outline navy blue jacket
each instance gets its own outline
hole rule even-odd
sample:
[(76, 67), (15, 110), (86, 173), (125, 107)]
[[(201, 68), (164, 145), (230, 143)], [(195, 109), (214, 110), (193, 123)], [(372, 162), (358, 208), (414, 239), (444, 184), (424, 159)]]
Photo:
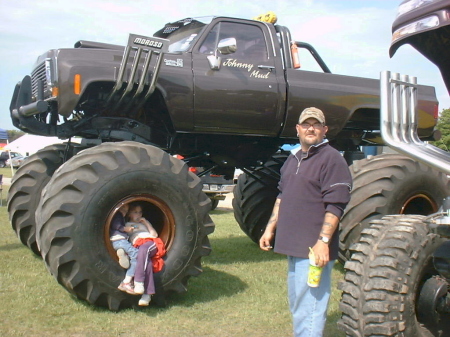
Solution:
[[(341, 154), (325, 141), (320, 144), (311, 147), (303, 159), (301, 150), (289, 156), (281, 169), (281, 178), (279, 184), (279, 196), (281, 200), (278, 217), (274, 252), (301, 258), (308, 258), (309, 248), (316, 244), (320, 234), (324, 220), (325, 212), (330, 212), (340, 218), (343, 214), (345, 208), (350, 199), (350, 192), (352, 184), (352, 178), (347, 164)], [(339, 242), (338, 235), (339, 230), (337, 228), (330, 242), (330, 260), (337, 259)]]
[(124, 217), (120, 211), (117, 211), (114, 215), (111, 221), (110, 228), (110, 239), (114, 236), (121, 236), (125, 239), (128, 239), (129, 235), (124, 230), (125, 225), (125, 221)]

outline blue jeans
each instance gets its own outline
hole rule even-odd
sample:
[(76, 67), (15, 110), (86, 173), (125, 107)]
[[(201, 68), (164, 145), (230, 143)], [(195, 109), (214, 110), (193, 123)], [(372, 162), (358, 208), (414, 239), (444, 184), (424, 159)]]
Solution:
[(132, 278), (135, 274), (136, 264), (138, 252), (138, 249), (132, 246), (132, 245), (128, 240), (124, 239), (122, 240), (113, 241), (111, 242), (113, 246), (113, 247), (116, 251), (121, 248), (126, 252), (130, 259), (130, 267), (127, 269), (126, 276), (131, 276)]
[(319, 286), (316, 288), (312, 288), (307, 285), (307, 280), (309, 264), (309, 259), (299, 258), (288, 256), (288, 293), (290, 310), (293, 318), (294, 337), (317, 337), (322, 336), (326, 320), (327, 308), (331, 290), (331, 272), (335, 261), (330, 261), (323, 269)]

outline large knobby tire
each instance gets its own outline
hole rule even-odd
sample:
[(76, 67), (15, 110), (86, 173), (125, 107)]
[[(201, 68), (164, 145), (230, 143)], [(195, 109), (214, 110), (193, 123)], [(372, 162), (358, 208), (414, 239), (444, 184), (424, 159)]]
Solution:
[(211, 199), (211, 211), (216, 209), (219, 203), (219, 200), (217, 199)]
[(234, 195), (232, 203), (235, 218), (243, 232), (256, 243), (258, 243), (266, 227), (273, 209), (274, 204), (279, 192), (277, 188), (280, 176), (280, 170), (289, 155), (289, 152), (282, 152), (275, 155), (267, 162), (262, 166), (257, 168), (249, 174), (245, 173), (240, 175), (233, 191)]
[(201, 274), (201, 258), (209, 254), (211, 249), (207, 235), (213, 232), (214, 224), (209, 216), (210, 200), (202, 191), (202, 181), (190, 172), (184, 162), (171, 156), (158, 148), (133, 142), (103, 144), (81, 152), (63, 165), (54, 175), (44, 190), (38, 212), (38, 240), (42, 257), (52, 275), (70, 292), (93, 305), (105, 307), (114, 310), (137, 306), (138, 296), (129, 295), (116, 289), (125, 275), (125, 270), (120, 267), (109, 239), (109, 227), (111, 219), (122, 203), (138, 201), (143, 205), (144, 216), (150, 220), (164, 242), (167, 250), (164, 269), (155, 275), (157, 285), (157, 293), (173, 291), (179, 292), (186, 291), (188, 278)]
[(356, 337), (371, 336), (423, 337), (433, 335), (417, 320), (417, 300), (422, 287), (426, 280), (437, 274), (432, 262), (432, 254), (445, 240), (429, 232), (427, 225), (423, 223), (424, 216), (416, 215), (395, 215), (372, 221), (369, 227), (363, 230), (359, 241), (351, 249), (355, 251), (350, 260), (345, 263), (345, 278), (338, 287), (343, 291), (340, 306), (342, 313), (338, 326), (346, 335)]
[(362, 230), (367, 227), (370, 221), (389, 214), (412, 214), (427, 215), (437, 212), (445, 197), (450, 194), (450, 184), (445, 174), (405, 156), (397, 154), (382, 154), (354, 162), (350, 167), (353, 179), (353, 187), (350, 201), (341, 220), (340, 245), (339, 259), (344, 262), (351, 256), (349, 248), (353, 243), (358, 241)]
[(73, 155), (75, 147), (72, 145), (67, 148), (67, 144), (55, 144), (46, 147), (26, 158), (13, 177), (9, 191), (7, 204), (8, 204), (9, 219), (14, 230), (22, 243), (30, 248), (36, 255), (40, 255), (36, 241), (36, 210), (40, 200), (41, 193), (55, 171), (63, 164), (66, 155), (66, 160)]

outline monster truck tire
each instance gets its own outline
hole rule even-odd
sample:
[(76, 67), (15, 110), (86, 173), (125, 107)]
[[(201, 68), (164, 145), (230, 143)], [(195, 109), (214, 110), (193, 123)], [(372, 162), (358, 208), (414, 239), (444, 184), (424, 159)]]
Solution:
[(172, 291), (186, 291), (188, 279), (201, 273), (201, 258), (209, 254), (211, 249), (207, 235), (213, 232), (214, 225), (209, 216), (210, 204), (209, 198), (202, 192), (201, 180), (189, 171), (184, 162), (173, 157), (158, 148), (133, 142), (106, 143), (84, 151), (65, 163), (53, 176), (43, 194), (38, 210), (37, 234), (41, 253), (49, 271), (69, 292), (93, 305), (105, 307), (115, 311), (127, 307), (137, 307), (138, 296), (130, 295), (117, 289), (126, 272), (119, 266), (116, 254), (109, 241), (109, 222), (122, 203), (140, 201), (154, 213), (149, 217), (165, 243), (167, 251), (164, 269), (155, 275), (155, 283), (160, 284), (156, 293)]
[(245, 173), (240, 175), (233, 191), (234, 197), (232, 202), (235, 218), (243, 232), (257, 244), (263, 233), (270, 217), (277, 196), (279, 192), (277, 187), (280, 176), (280, 170), (290, 152), (283, 152), (275, 155), (267, 162), (262, 166), (257, 168), (249, 174)]
[(36, 210), (40, 200), (41, 193), (53, 174), (62, 164), (64, 160), (64, 154), (67, 144), (55, 144), (46, 147), (26, 158), (24, 162), (13, 176), (8, 195), (8, 205), (9, 219), (14, 230), (22, 243), (30, 248), (36, 255), (40, 255), (36, 241), (36, 237), (35, 233), (36, 229)]
[(397, 154), (382, 154), (354, 162), (350, 167), (353, 178), (353, 187), (350, 201), (341, 220), (340, 245), (339, 259), (344, 263), (350, 256), (351, 252), (349, 248), (353, 243), (358, 241), (362, 230), (367, 227), (369, 222), (374, 219), (378, 219), (387, 214), (411, 214), (428, 215), (437, 211), (441, 205), (444, 198), (450, 194), (450, 184), (445, 174), (405, 156)]
[(414, 337), (433, 336), (417, 319), (417, 309), (416, 302), (422, 286), (426, 280), (437, 274), (432, 261), (432, 254), (445, 240), (429, 232), (427, 225), (423, 223), (424, 216), (418, 215), (395, 215), (372, 221), (369, 227), (363, 230), (359, 241), (351, 248), (355, 251), (350, 260), (345, 263), (346, 274), (344, 280), (338, 286), (343, 292), (339, 307), (342, 312), (342, 316), (338, 323), (338, 327), (345, 332), (347, 336), (359, 337), (364, 336), (385, 336)]
[(211, 210), (215, 210), (217, 207), (219, 203), (219, 200), (217, 199), (211, 199)]

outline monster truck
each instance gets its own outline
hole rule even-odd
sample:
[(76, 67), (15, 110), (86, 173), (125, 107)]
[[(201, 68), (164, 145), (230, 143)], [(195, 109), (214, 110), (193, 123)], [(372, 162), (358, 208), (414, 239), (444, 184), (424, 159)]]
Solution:
[[(233, 179), (228, 179), (223, 175), (213, 173), (214, 168), (205, 169), (201, 167), (190, 167), (189, 170), (201, 178), (202, 187), (202, 191), (208, 196), (211, 201), (211, 210), (215, 210), (220, 200), (224, 200), (226, 198), (226, 194), (233, 192), (234, 184)], [(184, 159), (181, 155), (175, 156), (179, 159)]]
[[(361, 237), (350, 249), (355, 252), (345, 266), (345, 280), (339, 285), (343, 292), (340, 305), (343, 314), (337, 325), (349, 336), (450, 336), (450, 196), (447, 195), (439, 212), (428, 215), (387, 215), (381, 219), (372, 221), (369, 227), (363, 230)], [(417, 135), (417, 78), (384, 72), (381, 77), (382, 135), (388, 145), (425, 165), (430, 166), (450, 176), (450, 154), (429, 144), (421, 142)], [(450, 90), (450, 4), (449, 0), (417, 1), (408, 0), (401, 3), (398, 16), (393, 25), (393, 35), (390, 56), (403, 44), (410, 44), (439, 68), (448, 89)]]
[(219, 175), (210, 173), (208, 173), (200, 177), (202, 181), (203, 187), (203, 192), (210, 198), (211, 202), (211, 210), (214, 210), (218, 205), (220, 200), (225, 200), (227, 194), (233, 192), (234, 186), (232, 179), (226, 179), (223, 175)]
[[(310, 44), (294, 41), (287, 27), (262, 21), (223, 17), (185, 19), (168, 24), (150, 37), (131, 34), (126, 47), (96, 42), (80, 41), (72, 48), (50, 50), (39, 57), (32, 73), (16, 85), (10, 107), (12, 122), (18, 128), (29, 133), (68, 139), (67, 143), (48, 147), (29, 157), (14, 176), (8, 197), (8, 210), (11, 223), (21, 241), (42, 257), (48, 269), (61, 285), (80, 299), (114, 310), (137, 305), (137, 298), (116, 290), (123, 274), (108, 238), (110, 220), (121, 204), (139, 200), (144, 204), (144, 216), (151, 220), (167, 247), (164, 269), (156, 275), (157, 294), (173, 291), (186, 291), (189, 277), (201, 274), (201, 258), (210, 252), (208, 236), (215, 228), (209, 216), (210, 200), (202, 191), (202, 181), (189, 171), (189, 167), (203, 167), (231, 179), (236, 166), (243, 171), (234, 190), (233, 208), (238, 224), (256, 242), (268, 220), (277, 192), (276, 188), (280, 168), (287, 156), (280, 146), (299, 142), (294, 128), (299, 114), (305, 107), (316, 106), (326, 112), (329, 142), (343, 153), (349, 164), (361, 157), (359, 145), (382, 145), (379, 129), (379, 80), (332, 74), (317, 52)], [(437, 210), (447, 190), (445, 176), (401, 155), (382, 155), (360, 161), (354, 164), (356, 200), (343, 222), (346, 240), (356, 240), (367, 219), (403, 209), (431, 212)], [(434, 139), (437, 104), (434, 87), (419, 86), (419, 135), (424, 139)], [(324, 72), (315, 72), (298, 69), (297, 47), (309, 51)], [(82, 137), (85, 141), (75, 145), (70, 142), (72, 136)], [(174, 154), (184, 156), (183, 160), (175, 159)], [(403, 189), (401, 194), (393, 192), (398, 188)]]
[[(233, 192), (234, 184), (233, 179), (226, 179), (222, 174), (216, 174), (212, 173), (213, 168), (208, 169), (206, 170), (202, 167), (189, 167), (189, 171), (197, 175), (202, 181), (202, 190), (208, 197), (211, 201), (211, 211), (215, 210), (220, 200), (225, 200), (227, 193)], [(175, 156), (179, 159), (184, 159), (183, 156)]]

